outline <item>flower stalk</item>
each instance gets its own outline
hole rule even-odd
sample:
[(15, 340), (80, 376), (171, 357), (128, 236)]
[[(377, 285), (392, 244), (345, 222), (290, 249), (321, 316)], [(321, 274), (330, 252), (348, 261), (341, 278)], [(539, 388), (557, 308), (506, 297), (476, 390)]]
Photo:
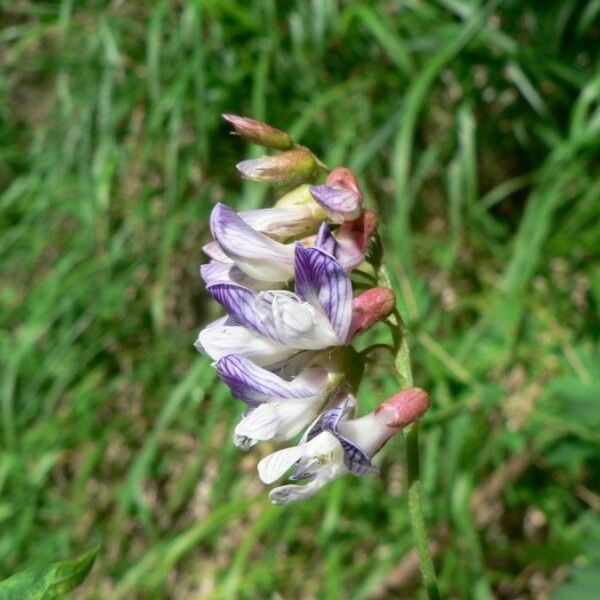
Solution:
[[(429, 600), (439, 600), (440, 596), (433, 562), (430, 550), (425, 522), (422, 509), (422, 500), (420, 474), (419, 425), (418, 421), (403, 430), (408, 490), (408, 502), (409, 514), (414, 543), (419, 559), (420, 571)], [(402, 387), (409, 388), (413, 386), (413, 379), (407, 330), (403, 320), (397, 310), (389, 318), (394, 342), (395, 356), (395, 366), (398, 379)], [(392, 288), (389, 275), (386, 266), (382, 264), (379, 270), (379, 284)]]

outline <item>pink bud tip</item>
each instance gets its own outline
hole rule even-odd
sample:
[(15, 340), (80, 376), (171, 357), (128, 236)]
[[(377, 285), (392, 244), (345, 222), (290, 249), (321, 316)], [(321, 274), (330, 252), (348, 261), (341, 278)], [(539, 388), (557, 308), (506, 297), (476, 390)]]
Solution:
[(392, 289), (383, 287), (376, 287), (365, 291), (353, 299), (353, 315), (351, 329), (351, 334), (354, 336), (368, 329), (380, 320), (385, 318), (394, 310), (396, 303), (395, 295)]
[(349, 235), (355, 242), (361, 252), (365, 253), (370, 239), (376, 231), (378, 226), (378, 217), (373, 211), (365, 210), (357, 219), (344, 223), (339, 230), (340, 235)]
[(402, 390), (386, 400), (374, 411), (377, 416), (384, 419), (387, 426), (397, 429), (402, 429), (424, 415), (430, 405), (429, 395), (423, 389), (414, 387)]
[(263, 122), (259, 121), (253, 119), (232, 114), (223, 114), (222, 117), (233, 126), (237, 133), (243, 138), (249, 141), (262, 146), (279, 150), (290, 150), (294, 145), (292, 138), (286, 133)]
[(339, 167), (331, 171), (326, 180), (326, 184), (332, 187), (339, 187), (350, 190), (357, 194), (362, 202), (362, 194), (359, 187), (357, 178), (352, 172), (351, 170), (345, 167)]

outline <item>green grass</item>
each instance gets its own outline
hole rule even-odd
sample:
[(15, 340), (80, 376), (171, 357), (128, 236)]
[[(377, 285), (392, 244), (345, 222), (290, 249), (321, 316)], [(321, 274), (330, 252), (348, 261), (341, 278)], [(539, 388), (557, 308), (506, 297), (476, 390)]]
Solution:
[[(479, 2), (464, 0), (377, 2), (226, 0), (137, 2), (0, 0), (0, 305), (0, 575), (74, 556), (101, 543), (95, 567), (77, 594), (82, 598), (346, 598), (423, 597), (414, 577), (403, 577), (411, 544), (400, 442), (385, 447), (381, 478), (344, 478), (303, 506), (271, 507), (254, 469), (265, 448), (244, 456), (229, 441), (242, 409), (191, 345), (200, 327), (219, 313), (204, 295), (198, 274), (211, 206), (220, 199), (240, 209), (270, 203), (274, 190), (236, 178), (234, 163), (260, 152), (228, 134), (220, 112), (244, 113), (286, 129), (330, 165), (347, 164), (359, 173), (369, 205), (380, 213), (388, 261), (412, 335), (416, 384), (430, 390), (434, 404), (422, 427), (423, 492), (443, 595), (461, 598), (540, 598), (552, 588), (560, 600), (592, 598), (598, 585), (600, 406), (600, 2)], [(393, 373), (383, 355), (360, 390), (363, 411), (394, 390)]]

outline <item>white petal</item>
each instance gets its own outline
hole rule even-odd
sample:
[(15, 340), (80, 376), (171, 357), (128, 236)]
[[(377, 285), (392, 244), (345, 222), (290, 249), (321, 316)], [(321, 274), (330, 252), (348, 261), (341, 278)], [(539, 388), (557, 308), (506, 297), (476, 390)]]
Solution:
[(333, 330), (326, 316), (309, 303), (301, 301), (295, 294), (280, 292), (273, 297), (272, 308), (273, 318), (278, 337), (285, 343), (307, 350), (324, 348), (342, 343)]
[(305, 427), (311, 423), (317, 414), (323, 403), (323, 396), (319, 396), (311, 398), (307, 398), (301, 403), (293, 403), (289, 401), (285, 403), (277, 403), (275, 406), (279, 416), (279, 424), (277, 433), (273, 439), (280, 441), (289, 440), (302, 431)]
[(278, 412), (275, 406), (271, 404), (262, 404), (253, 410), (239, 422), (235, 429), (235, 435), (261, 441), (272, 439), (277, 432), (279, 424), (279, 417)]
[(373, 413), (370, 413), (358, 419), (350, 420), (342, 420), (338, 425), (339, 432), (351, 442), (365, 452), (369, 457), (373, 457), (376, 453), (395, 431), (379, 421)]
[(240, 269), (231, 261), (227, 263), (215, 260), (212, 260), (208, 263), (201, 265), (200, 272), (202, 278), (207, 287), (217, 283), (224, 283), (241, 285), (255, 291), (266, 290), (273, 287), (274, 282), (266, 282), (257, 280), (250, 277)]
[(333, 434), (328, 431), (324, 431), (308, 442), (301, 447), (305, 447), (305, 456), (312, 458), (317, 458), (321, 464), (336, 462), (341, 462), (343, 458), (343, 449), (339, 441)]
[(294, 446), (296, 447), (285, 448), (267, 456), (258, 463), (258, 470), (259, 478), (266, 484), (272, 483), (284, 475), (286, 471), (290, 468), (299, 460), (305, 456), (305, 448), (301, 446)]
[(253, 210), (240, 212), (239, 215), (248, 225), (260, 232), (268, 234), (269, 236), (285, 238), (290, 237), (294, 237), (307, 234), (313, 229), (315, 224), (314, 209), (311, 205), (306, 203), (287, 206)]
[(286, 359), (296, 353), (297, 349), (289, 347), (283, 344), (257, 334), (239, 325), (223, 325), (224, 319), (220, 319), (200, 332), (194, 345), (200, 351), (210, 356), (213, 360), (217, 360), (227, 355), (236, 353), (246, 357), (261, 366), (266, 366)]
[(318, 474), (313, 480), (304, 485), (287, 485), (274, 488), (269, 495), (270, 499), (273, 504), (286, 504), (310, 498), (323, 488), (326, 485), (346, 472), (348, 470), (342, 465), (335, 464), (323, 469)]
[(317, 397), (305, 402), (299, 403), (280, 403), (276, 402), (261, 404), (242, 419), (235, 429), (235, 437), (243, 448), (249, 447), (250, 441), (242, 441), (242, 437), (249, 440), (262, 441), (272, 440), (283, 441), (289, 440), (296, 435), (313, 420), (322, 404), (322, 397)]
[(212, 259), (220, 262), (232, 265), (234, 264), (234, 261), (227, 256), (223, 251), (220, 246), (215, 240), (204, 245), (202, 249), (207, 256)]

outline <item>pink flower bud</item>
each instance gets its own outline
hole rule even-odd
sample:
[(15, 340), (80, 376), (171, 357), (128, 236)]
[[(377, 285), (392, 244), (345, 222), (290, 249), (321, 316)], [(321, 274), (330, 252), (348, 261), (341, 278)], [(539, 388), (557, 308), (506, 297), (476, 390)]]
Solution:
[(338, 230), (337, 235), (337, 239), (342, 240), (347, 239), (352, 241), (361, 253), (365, 253), (371, 238), (377, 230), (378, 224), (378, 217), (373, 211), (365, 210), (358, 218), (352, 221), (345, 222)]
[(294, 147), (294, 143), (291, 137), (285, 132), (275, 128), (265, 123), (248, 118), (232, 114), (222, 114), (223, 118), (233, 126), (235, 130), (243, 139), (262, 146), (279, 150), (288, 150)]
[(326, 181), (327, 186), (337, 187), (349, 190), (355, 193), (360, 198), (360, 202), (362, 202), (363, 197), (359, 187), (357, 179), (350, 169), (343, 167), (338, 167), (331, 171)]
[(429, 395), (423, 389), (414, 387), (402, 390), (397, 393), (388, 399), (375, 409), (374, 413), (379, 421), (383, 421), (387, 426), (398, 430), (407, 426), (422, 416), (426, 412), (429, 407), (430, 403)]
[(392, 289), (383, 287), (376, 287), (365, 291), (353, 299), (353, 312), (351, 328), (351, 336), (354, 336), (365, 331), (371, 327), (377, 322), (385, 318), (394, 310), (396, 303), (395, 295)]
[(299, 148), (271, 156), (266, 156), (241, 162), (237, 166), (238, 171), (246, 178), (257, 181), (271, 183), (297, 183), (311, 179), (316, 174), (317, 164), (313, 155), (307, 150)]

